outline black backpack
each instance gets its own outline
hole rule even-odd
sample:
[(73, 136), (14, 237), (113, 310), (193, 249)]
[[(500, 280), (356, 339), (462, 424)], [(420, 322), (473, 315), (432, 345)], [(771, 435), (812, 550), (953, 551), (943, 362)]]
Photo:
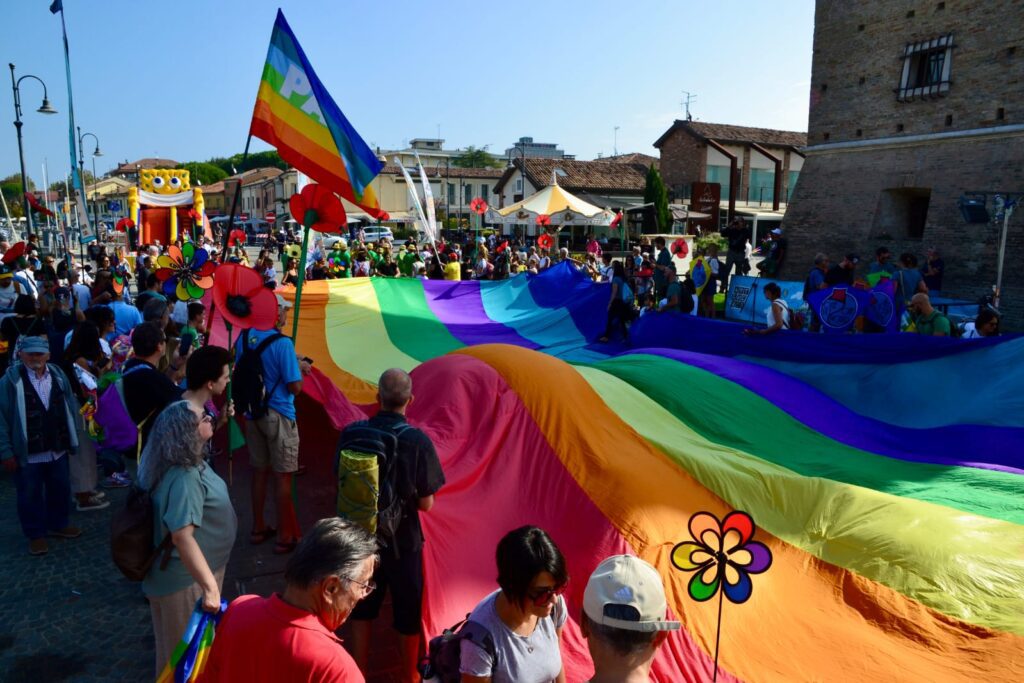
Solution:
[(471, 640), (487, 652), (496, 663), (496, 650), (493, 637), (486, 627), (469, 619), (469, 614), (465, 619), (430, 640), (426, 655), (420, 662), (419, 670), (424, 681), (428, 683), (459, 683), (461, 679), (460, 668), (462, 640)]
[(336, 506), (338, 516), (358, 524), (375, 534), (385, 547), (390, 546), (404, 515), (404, 507), (398, 479), (399, 436), (411, 427), (403, 422), (390, 429), (378, 427), (369, 421), (359, 421), (346, 427), (340, 436), (335, 465), (338, 483)]
[(154, 534), (155, 518), (153, 501), (148, 491), (134, 485), (130, 490), (124, 507), (113, 515), (111, 521), (111, 556), (114, 563), (126, 578), (137, 583), (145, 578), (157, 556), (163, 553), (160, 569), (165, 569), (169, 561), (172, 546), (170, 533), (166, 534), (159, 546), (154, 548)]
[(232, 395), (236, 410), (249, 415), (255, 420), (267, 415), (270, 396), (276, 388), (276, 385), (268, 391), (265, 384), (264, 368), (262, 361), (262, 352), (273, 343), (285, 335), (278, 333), (274, 333), (264, 339), (254, 348), (249, 347), (249, 330), (244, 330), (242, 338), (242, 354), (236, 362), (232, 376)]

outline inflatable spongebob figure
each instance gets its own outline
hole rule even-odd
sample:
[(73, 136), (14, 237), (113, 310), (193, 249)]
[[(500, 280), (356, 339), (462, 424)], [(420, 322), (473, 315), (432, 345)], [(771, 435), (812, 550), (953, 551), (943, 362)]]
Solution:
[(189, 171), (182, 169), (142, 169), (139, 173), (139, 187), (129, 188), (128, 195), (129, 216), (134, 220), (139, 231), (138, 236), (141, 244), (170, 244), (179, 240), (196, 239), (198, 235), (208, 232), (209, 227), (205, 214), (205, 205), (201, 188), (191, 188)]

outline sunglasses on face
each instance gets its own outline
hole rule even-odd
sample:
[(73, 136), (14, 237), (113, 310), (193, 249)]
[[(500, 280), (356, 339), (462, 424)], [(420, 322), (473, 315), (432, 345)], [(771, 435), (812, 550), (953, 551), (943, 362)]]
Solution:
[(527, 592), (527, 596), (535, 606), (540, 607), (547, 605), (551, 600), (560, 595), (565, 591), (565, 585), (557, 587), (542, 587), (531, 590)]

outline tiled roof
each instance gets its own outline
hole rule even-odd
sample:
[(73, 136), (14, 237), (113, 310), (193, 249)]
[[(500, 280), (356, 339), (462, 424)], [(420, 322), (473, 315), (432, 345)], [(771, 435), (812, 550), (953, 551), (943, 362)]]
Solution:
[(221, 193), (225, 191), (225, 184), (223, 180), (212, 184), (200, 187), (204, 194), (214, 194)]
[(225, 181), (236, 181), (241, 177), (243, 187), (272, 178), (275, 178), (283, 173), (281, 169), (274, 167), (260, 167), (262, 168), (251, 169), (228, 177)]
[(613, 156), (603, 157), (594, 161), (619, 163), (640, 164), (646, 169), (653, 165), (657, 168), (660, 166), (660, 158), (642, 153), (634, 152)]
[(807, 134), (803, 132), (783, 131), (779, 130), (693, 121), (676, 120), (670, 128), (654, 143), (654, 147), (660, 147), (665, 140), (678, 129), (702, 139), (712, 139), (719, 142), (730, 142), (747, 143), (752, 142), (763, 145), (778, 147), (803, 147), (807, 145)]
[(179, 162), (170, 159), (158, 158), (143, 158), (132, 162), (127, 162), (119, 164), (115, 170), (110, 173), (115, 174), (134, 173), (137, 166), (142, 169), (165, 168), (173, 169), (179, 165)]
[[(620, 163), (604, 160), (590, 161), (559, 159), (527, 158), (513, 160), (514, 168), (521, 168), (525, 162), (525, 177), (535, 187), (544, 187), (551, 184), (553, 172), (557, 169), (564, 172), (557, 175), (558, 184), (569, 191), (587, 191), (601, 193), (633, 193), (642, 194), (646, 183), (646, 167), (639, 163)], [(498, 193), (511, 176), (511, 168), (502, 178), (495, 190)]]

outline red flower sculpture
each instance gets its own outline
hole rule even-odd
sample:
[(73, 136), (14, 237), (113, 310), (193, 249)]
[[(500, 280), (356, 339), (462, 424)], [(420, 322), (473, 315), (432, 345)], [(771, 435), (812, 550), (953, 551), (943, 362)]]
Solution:
[(672, 243), (670, 250), (673, 255), (679, 258), (685, 258), (688, 253), (688, 244), (684, 238), (680, 238)]
[(496, 253), (501, 253), (505, 251), (508, 247), (510, 243), (506, 240), (499, 244), (495, 250)]
[(135, 222), (130, 218), (123, 218), (118, 220), (115, 226), (115, 230), (122, 232), (126, 232), (130, 228), (135, 228)]
[(217, 309), (228, 323), (241, 329), (269, 330), (273, 328), (277, 320), (277, 301), (273, 291), (264, 286), (262, 275), (254, 270), (239, 264), (229, 263), (219, 266), (215, 271), (213, 287), (213, 297)]
[(537, 237), (537, 246), (541, 249), (549, 249), (553, 246), (554, 240), (552, 236), (548, 233), (544, 233)]
[(482, 216), (487, 212), (488, 206), (485, 200), (481, 196), (473, 199), (470, 203), (470, 209), (475, 213)]
[(536, 225), (545, 227), (550, 226), (551, 222), (550, 216), (546, 214), (539, 214), (536, 219)]
[(346, 214), (339, 198), (324, 186), (317, 184), (312, 184), (304, 187), (300, 193), (292, 195), (289, 204), (290, 210), (293, 218), (308, 229), (312, 229), (322, 233), (340, 233), (342, 228), (347, 222)]
[(26, 249), (26, 243), (22, 241), (11, 246), (4, 254), (2, 260), (3, 264), (8, 265), (14, 264), (24, 253)]
[(244, 230), (240, 229), (233, 229), (229, 234), (228, 245), (229, 247), (244, 246), (246, 241), (246, 234)]

